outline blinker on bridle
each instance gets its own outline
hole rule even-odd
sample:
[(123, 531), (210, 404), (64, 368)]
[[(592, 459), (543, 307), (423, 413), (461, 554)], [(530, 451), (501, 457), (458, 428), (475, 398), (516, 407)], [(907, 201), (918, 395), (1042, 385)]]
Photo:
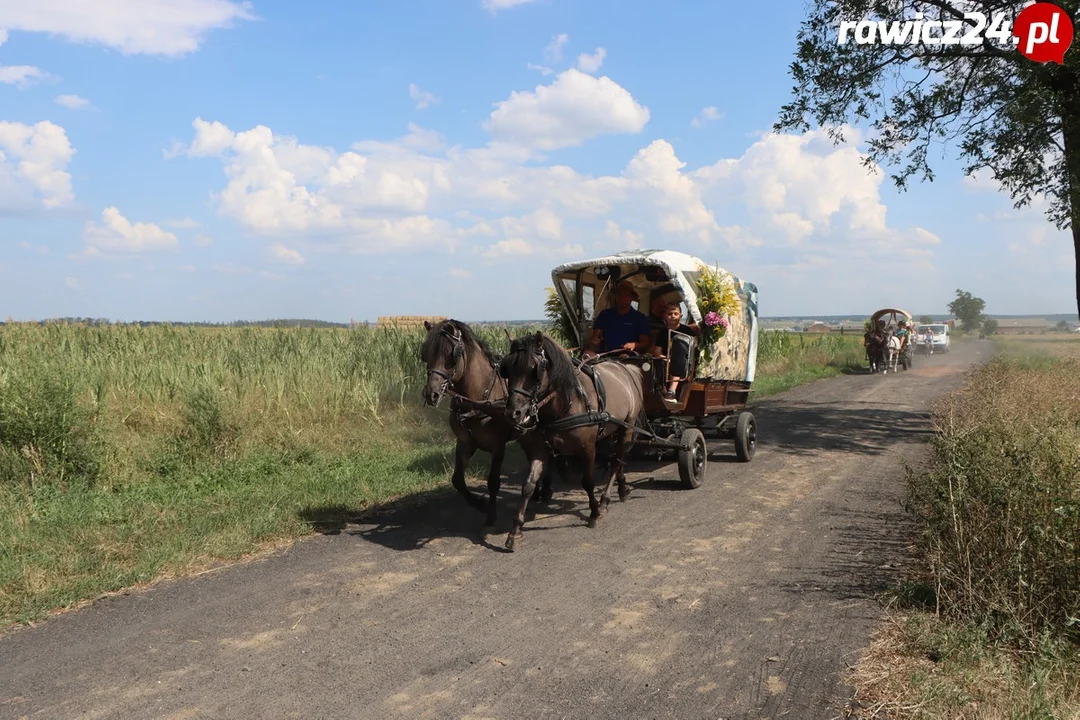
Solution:
[[(464, 359), (465, 355), (463, 344), (463, 339), (460, 330), (448, 327), (442, 330), (442, 334), (449, 338), (454, 343), (451, 355), (452, 370), (447, 372), (438, 368), (428, 367), (428, 376), (429, 382), (432, 374), (442, 377), (444, 381), (440, 390), (440, 395), (445, 394), (452, 383), (456, 381), (458, 373), (458, 365)], [(467, 368), (463, 367), (461, 373), (463, 377)]]

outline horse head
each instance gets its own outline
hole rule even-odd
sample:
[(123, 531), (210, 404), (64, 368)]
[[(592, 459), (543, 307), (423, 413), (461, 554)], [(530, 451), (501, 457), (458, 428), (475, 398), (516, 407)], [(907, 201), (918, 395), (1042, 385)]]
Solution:
[(468, 365), (465, 334), (462, 328), (456, 321), (446, 320), (433, 326), (426, 320), (424, 324), (428, 334), (421, 348), (421, 359), (427, 366), (427, 381), (422, 391), (422, 395), (426, 405), (437, 407), (451, 386), (461, 381), (467, 373)]
[(507, 411), (513, 423), (523, 427), (539, 422), (539, 410), (550, 402), (558, 399), (564, 410), (569, 410), (574, 395), (585, 396), (576, 375), (576, 369), (567, 351), (540, 331), (512, 340), (509, 353), (500, 364), (500, 373), (507, 382), (508, 396)]

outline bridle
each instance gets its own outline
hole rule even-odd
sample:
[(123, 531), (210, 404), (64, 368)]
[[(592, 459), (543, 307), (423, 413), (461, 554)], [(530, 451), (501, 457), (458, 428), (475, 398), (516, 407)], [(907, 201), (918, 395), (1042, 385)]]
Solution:
[[(449, 338), (453, 344), (451, 355), (453, 366), (450, 372), (428, 365), (428, 382), (430, 383), (432, 375), (436, 375), (444, 379), (439, 391), (440, 399), (450, 391), (450, 386), (465, 377), (468, 369), (468, 361), (461, 332), (457, 327), (449, 326), (442, 330), (442, 334)], [(459, 364), (462, 366), (459, 374)]]
[[(539, 410), (555, 398), (556, 392), (552, 389), (541, 400), (540, 396), (544, 374), (548, 366), (548, 359), (545, 351), (542, 347), (533, 353), (536, 361), (535, 373), (536, 377), (536, 383), (531, 391), (516, 387), (510, 388), (507, 382), (510, 393), (525, 396), (529, 401), (528, 411), (518, 427), (526, 428), (539, 422)], [(504, 379), (508, 380), (503, 365), (500, 369), (500, 374)]]

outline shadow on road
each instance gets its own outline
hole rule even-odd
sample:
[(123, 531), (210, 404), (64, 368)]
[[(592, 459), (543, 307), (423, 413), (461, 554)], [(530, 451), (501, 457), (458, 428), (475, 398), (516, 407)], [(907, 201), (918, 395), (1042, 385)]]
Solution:
[(909, 555), (907, 549), (916, 531), (915, 519), (902, 511), (898, 504), (895, 510), (874, 512), (854, 511), (847, 507), (831, 507), (826, 510), (826, 520), (829, 534), (835, 538), (833, 550), (825, 566), (804, 567), (794, 564), (788, 567), (792, 579), (780, 585), (785, 591), (801, 595), (814, 594), (823, 596), (827, 601), (879, 600), (884, 592), (896, 586), (904, 569), (903, 564)]
[(816, 454), (823, 451), (836, 451), (879, 456), (896, 444), (921, 442), (933, 434), (929, 413), (900, 409), (881, 408), (878, 402), (867, 408), (838, 408), (830, 403), (805, 403), (785, 404), (781, 401), (766, 400), (754, 405), (753, 410), (758, 417), (759, 447), (768, 447), (771, 451), (795, 455)]

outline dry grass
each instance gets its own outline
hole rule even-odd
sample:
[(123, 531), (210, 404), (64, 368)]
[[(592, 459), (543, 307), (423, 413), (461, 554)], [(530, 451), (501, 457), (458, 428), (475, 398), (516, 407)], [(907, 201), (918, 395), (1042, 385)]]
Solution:
[(1021, 356), (1044, 356), (1063, 359), (1080, 359), (1080, 333), (1075, 333), (1063, 334), (1027, 335), (1016, 335), (994, 336), (994, 341), (998, 348), (1007, 354)]
[(1076, 659), (1067, 648), (1057, 647), (1035, 659), (1019, 656), (985, 642), (976, 632), (959, 630), (928, 612), (901, 613), (893, 610), (854, 666), (843, 675), (844, 683), (857, 689), (843, 716), (856, 720), (995, 720), (1080, 718), (1080, 675), (1076, 671)]

